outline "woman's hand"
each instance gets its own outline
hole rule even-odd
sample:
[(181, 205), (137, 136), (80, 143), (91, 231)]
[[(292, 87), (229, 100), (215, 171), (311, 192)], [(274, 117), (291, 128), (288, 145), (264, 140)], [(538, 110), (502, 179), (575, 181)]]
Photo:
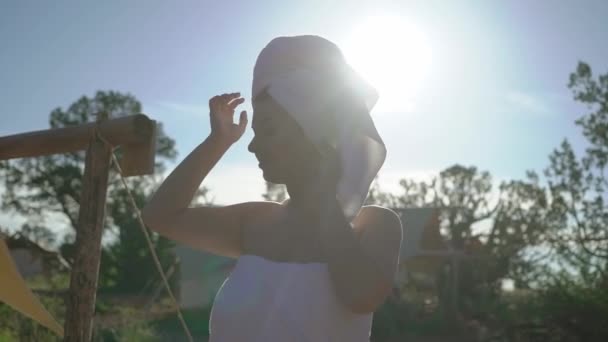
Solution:
[(212, 97), (209, 101), (211, 128), (211, 136), (231, 144), (239, 140), (246, 128), (248, 120), (246, 111), (241, 112), (238, 124), (234, 123), (233, 118), (236, 107), (244, 102), (244, 98), (240, 97), (240, 93), (232, 93), (228, 94), (224, 94)]

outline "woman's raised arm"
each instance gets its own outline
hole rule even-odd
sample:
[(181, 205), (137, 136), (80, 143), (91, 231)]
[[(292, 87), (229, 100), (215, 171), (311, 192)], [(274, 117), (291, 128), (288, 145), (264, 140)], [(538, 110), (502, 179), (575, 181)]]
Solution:
[(247, 124), (247, 113), (242, 111), (237, 125), (233, 121), (234, 110), (244, 101), (237, 92), (213, 97), (209, 102), (210, 108), (211, 134), (182, 161), (163, 182), (143, 210), (143, 219), (148, 227), (169, 238), (196, 248), (227, 256), (239, 256), (241, 249), (241, 224), (263, 203), (259, 202), (244, 203), (222, 207), (210, 207), (188, 208), (194, 195), (207, 175), (233, 143), (243, 135)]

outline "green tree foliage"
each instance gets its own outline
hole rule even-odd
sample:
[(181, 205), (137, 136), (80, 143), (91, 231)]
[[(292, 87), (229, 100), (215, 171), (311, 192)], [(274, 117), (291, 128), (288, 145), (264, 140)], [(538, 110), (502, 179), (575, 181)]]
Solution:
[(44, 226), (38, 225), (33, 225), (26, 223), (22, 225), (22, 226), (19, 232), (23, 236), (42, 247), (48, 248), (53, 245), (56, 241), (56, 236), (51, 230)]
[[(445, 236), (452, 246), (484, 257), (462, 262), (459, 280), (460, 312), (469, 318), (471, 299), (480, 299), (480, 289), (496, 288), (497, 280), (506, 277), (516, 280), (516, 288), (532, 288), (518, 292), (510, 299), (494, 297), (486, 304), (487, 312), (471, 312), (486, 326), (495, 326), (488, 340), (607, 341), (608, 333), (604, 323), (608, 313), (608, 211), (606, 205), (608, 190), (606, 168), (608, 161), (608, 73), (594, 77), (589, 65), (581, 62), (570, 76), (569, 87), (577, 101), (586, 105), (589, 112), (575, 121), (587, 143), (583, 152), (577, 152), (569, 141), (565, 140), (549, 155), (549, 165), (544, 171), (544, 179), (530, 170), (524, 180), (503, 181), (494, 192), (489, 172), (479, 172), (473, 167), (452, 166), (428, 181), (405, 179), (400, 182), (403, 192), (397, 195), (383, 193), (376, 185), (371, 190), (368, 202), (397, 208), (433, 206), (444, 209), (441, 220)], [(516, 306), (512, 299), (522, 296)], [(503, 309), (497, 310), (504, 302)]]
[(550, 227), (549, 241), (559, 255), (563, 268), (573, 270), (589, 283), (608, 282), (608, 208), (606, 204), (608, 193), (608, 179), (606, 173), (608, 158), (608, 73), (594, 78), (590, 66), (580, 62), (575, 72), (570, 75), (569, 87), (573, 92), (574, 98), (587, 106), (590, 112), (576, 120), (576, 124), (582, 129), (582, 133), (588, 143), (582, 157), (578, 157), (569, 141), (565, 140), (550, 156), (550, 165), (545, 171), (552, 200), (549, 219)]
[(475, 279), (475, 282), (494, 283), (505, 277), (518, 277), (526, 273), (521, 269), (530, 266), (525, 263), (524, 251), (530, 247), (538, 244), (545, 228), (543, 221), (547, 205), (545, 191), (541, 185), (538, 176), (533, 172), (529, 172), (526, 180), (502, 181), (496, 189), (489, 171), (479, 171), (475, 166), (467, 167), (460, 165), (453, 165), (427, 181), (418, 181), (410, 179), (403, 179), (399, 182), (403, 192), (398, 195), (382, 195), (385, 201), (397, 207), (436, 207), (441, 209), (440, 224), (446, 239), (453, 248), (474, 254), (484, 261), (485, 266), (477, 270), (485, 269), (484, 279)]
[(545, 221), (548, 228), (545, 235), (546, 244), (551, 247), (554, 269), (545, 271), (546, 276), (538, 286), (538, 296), (534, 303), (539, 313), (533, 318), (545, 325), (561, 327), (566, 341), (606, 341), (608, 337), (605, 317), (608, 317), (608, 275), (608, 210), (606, 203), (608, 192), (608, 180), (606, 176), (606, 165), (608, 161), (608, 73), (594, 78), (590, 66), (581, 62), (570, 76), (569, 86), (576, 100), (586, 105), (589, 112), (575, 121), (587, 143), (586, 147), (579, 158), (571, 143), (566, 139), (549, 155), (549, 165), (545, 171), (550, 199), (548, 212)]
[(376, 176), (371, 185), (364, 205), (376, 205), (383, 206), (389, 208), (397, 208), (402, 206), (398, 202), (398, 197), (388, 192), (383, 191), (379, 183), (379, 176)]
[(284, 184), (275, 184), (270, 182), (266, 182), (266, 192), (262, 194), (263, 198), (268, 201), (272, 201), (281, 203), (288, 198), (288, 195), (286, 187)]
[[(3, 210), (13, 210), (27, 218), (29, 228), (48, 224), (47, 218), (52, 212), (66, 219), (72, 229), (68, 233), (61, 250), (67, 260), (71, 259), (82, 185), (85, 151), (71, 153), (14, 160), (2, 163), (2, 181), (6, 190), (2, 200)], [(117, 173), (112, 167), (107, 191), (106, 228), (106, 238), (111, 241), (102, 253), (102, 260), (100, 285), (114, 287), (121, 290), (138, 291), (156, 273), (136, 217)], [(50, 113), (49, 123), (51, 128), (59, 128), (94, 122), (98, 113), (105, 112), (114, 118), (141, 113), (142, 106), (134, 96), (112, 91), (99, 91), (92, 97), (83, 96), (66, 109), (58, 108)], [(167, 162), (174, 159), (177, 153), (174, 140), (164, 134), (161, 126), (158, 130), (156, 145), (156, 155), (155, 174), (150, 176), (127, 178), (128, 184), (139, 207), (143, 206), (146, 199), (158, 184)], [(154, 235), (154, 243), (166, 268), (173, 261), (169, 253), (170, 243), (165, 239)], [(118, 148), (115, 152), (120, 159), (121, 152)]]
[[(454, 265), (449, 259), (444, 259), (444, 264), (437, 276), (437, 294), (441, 308), (450, 312), (455, 309), (469, 317), (488, 313), (499, 296), (503, 278), (514, 279), (518, 287), (527, 287), (535, 279), (531, 275), (534, 268), (533, 249), (541, 244), (545, 225), (543, 221), (547, 210), (546, 190), (541, 186), (539, 178), (534, 172), (529, 172), (525, 180), (504, 181), (496, 186), (489, 172), (481, 171), (472, 166), (453, 165), (427, 180), (401, 179), (400, 184), (402, 191), (399, 195), (382, 192), (376, 182), (372, 187), (368, 199), (368, 204), (378, 204), (396, 208), (436, 207), (440, 209), (440, 227), (447, 245), (467, 256), (459, 261), (457, 278), (453, 277)], [(404, 238), (408, 236), (408, 217), (401, 217), (404, 224)], [(456, 299), (452, 290), (455, 285), (458, 289)], [(457, 279), (457, 284), (452, 283)]]

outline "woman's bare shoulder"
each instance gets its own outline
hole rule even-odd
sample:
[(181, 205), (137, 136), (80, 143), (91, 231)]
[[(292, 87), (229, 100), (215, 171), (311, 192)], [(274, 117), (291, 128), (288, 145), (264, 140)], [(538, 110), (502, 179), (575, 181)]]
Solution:
[(354, 221), (354, 229), (360, 234), (379, 234), (389, 239), (401, 239), (402, 235), (402, 225), (399, 215), (391, 209), (384, 207), (375, 205), (363, 206)]
[(284, 206), (280, 203), (271, 201), (254, 201), (252, 202), (245, 202), (243, 208), (244, 212), (243, 214), (244, 224), (248, 226), (254, 226), (266, 223), (273, 220), (279, 216), (284, 210)]
[(365, 206), (361, 211), (354, 227), (358, 234), (360, 242), (365, 251), (369, 255), (375, 260), (388, 284), (392, 280), (397, 269), (403, 235), (401, 222), (398, 215), (390, 209), (378, 206)]
[(283, 217), (286, 209), (282, 203), (267, 201), (260, 202), (249, 202), (248, 206), (247, 213), (244, 217), (242, 238), (243, 250), (244, 254), (253, 254), (260, 255), (268, 246), (268, 241), (272, 239), (275, 233), (273, 228), (278, 221)]

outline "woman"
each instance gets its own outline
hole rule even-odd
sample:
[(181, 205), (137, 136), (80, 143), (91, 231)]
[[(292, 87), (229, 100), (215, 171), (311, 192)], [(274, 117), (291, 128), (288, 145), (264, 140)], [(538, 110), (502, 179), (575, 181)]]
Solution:
[(336, 45), (318, 36), (277, 37), (261, 51), (254, 69), (252, 100), (254, 137), (248, 148), (257, 158), (265, 180), (286, 185), (289, 198), (285, 203), (250, 202), (220, 207), (188, 207), (200, 184), (230, 146), (240, 138), (246, 129), (248, 115), (243, 111), (237, 124), (233, 123), (234, 111), (245, 100), (237, 93), (215, 96), (210, 101), (211, 133), (167, 178), (144, 209), (144, 220), (149, 227), (167, 237), (195, 248), (238, 259), (236, 266), (216, 296), (210, 320), (210, 341), (369, 341), (373, 313), (390, 293), (397, 266), (402, 233), (399, 218), (390, 210), (375, 206), (362, 206), (372, 181), (385, 159), (386, 150), (368, 114), (377, 99), (376, 93), (348, 66)]

